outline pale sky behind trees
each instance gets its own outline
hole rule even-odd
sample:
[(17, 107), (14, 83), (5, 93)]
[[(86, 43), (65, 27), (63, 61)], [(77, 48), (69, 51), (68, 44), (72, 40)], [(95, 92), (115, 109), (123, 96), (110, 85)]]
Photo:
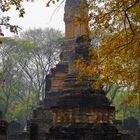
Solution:
[[(60, 4), (57, 3), (57, 5), (51, 5), (50, 7), (46, 7), (47, 0), (45, 1), (39, 0), (37, 0), (33, 2), (24, 2), (23, 5), (25, 9), (25, 16), (23, 18), (19, 18), (18, 13), (19, 12), (15, 10), (15, 7), (11, 9), (11, 10), (6, 13), (2, 14), (3, 16), (7, 15), (11, 17), (10, 22), (11, 24), (16, 25), (17, 25), (23, 29), (20, 31), (25, 31), (29, 29), (40, 28), (53, 28), (61, 31), (64, 32), (64, 24), (63, 20), (64, 14), (64, 3), (60, 5)], [(5, 34), (5, 36), (13, 36), (14, 34), (7, 30), (3, 29)]]

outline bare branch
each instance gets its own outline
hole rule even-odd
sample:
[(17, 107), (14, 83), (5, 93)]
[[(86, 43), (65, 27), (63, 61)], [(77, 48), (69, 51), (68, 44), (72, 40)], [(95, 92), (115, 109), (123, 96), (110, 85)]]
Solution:
[(140, 0), (136, 0), (133, 4), (128, 7), (125, 11), (127, 11), (133, 7), (140, 2)]
[(124, 12), (126, 17), (129, 24), (129, 26), (133, 34), (135, 35), (135, 33), (132, 27), (132, 25), (128, 16), (127, 12), (125, 10)]

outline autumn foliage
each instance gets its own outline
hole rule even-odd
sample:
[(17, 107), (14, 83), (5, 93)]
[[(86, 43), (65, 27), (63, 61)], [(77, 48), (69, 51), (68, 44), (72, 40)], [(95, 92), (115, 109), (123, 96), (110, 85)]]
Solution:
[[(90, 79), (92, 78), (96, 80), (96, 84), (95, 81), (92, 86), (96, 87), (96, 88), (108, 85), (118, 84), (124, 86), (130, 86), (132, 90), (133, 90), (135, 94), (140, 94), (140, 90), (139, 86), (140, 82), (140, 0), (89, 0), (90, 15), (90, 28), (92, 32), (92, 36), (94, 39), (99, 38), (100, 40), (97, 46), (93, 48), (90, 48), (89, 53), (89, 58), (88, 62), (81, 58), (76, 63), (78, 67), (80, 66), (81, 71), (79, 75), (79, 79), (86, 75)], [(132, 97), (127, 100), (132, 100)]]

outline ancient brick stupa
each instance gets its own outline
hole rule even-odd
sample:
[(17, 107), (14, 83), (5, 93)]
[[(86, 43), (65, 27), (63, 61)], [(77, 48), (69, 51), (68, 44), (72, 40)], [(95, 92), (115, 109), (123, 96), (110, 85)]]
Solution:
[[(81, 56), (86, 59), (90, 42), (88, 35), (88, 10), (86, 0), (66, 0), (65, 9), (64, 22), (65, 20), (65, 40), (63, 44), (63, 50), (60, 56), (61, 61), (51, 70), (51, 74), (46, 76), (46, 96), (44, 100), (41, 104), (39, 108), (34, 111), (34, 117), (32, 121), (31, 126), (30, 140), (43, 140), (41, 139), (50, 140), (121, 140), (121, 135), (113, 125), (115, 108), (111, 106), (109, 101), (105, 95), (102, 89), (97, 90), (90, 88), (90, 81), (85, 78), (78, 83), (76, 78), (79, 71), (78, 69), (72, 69), (74, 61)], [(52, 125), (51, 122), (51, 113), (52, 111)]]
[[(55, 69), (52, 69), (52, 75), (50, 79), (49, 77), (47, 83), (49, 86), (47, 89), (46, 101), (46, 106), (50, 107), (53, 114), (53, 126), (49, 130), (49, 132), (46, 137), (46, 140), (113, 140), (111, 139), (117, 140), (121, 140), (121, 135), (113, 125), (115, 108), (112, 106), (110, 106), (110, 102), (104, 94), (104, 91), (100, 89), (98, 90), (92, 89), (88, 86), (92, 81), (87, 80), (86, 78), (80, 82), (77, 82), (76, 77), (79, 70), (75, 70), (71, 69), (74, 61), (80, 56), (87, 57), (88, 50), (89, 46), (88, 29), (88, 10), (86, 0), (66, 0), (64, 20), (66, 29), (65, 30), (65, 41), (63, 45), (63, 50), (60, 56), (61, 60), (59, 64), (57, 64)], [(52, 95), (59, 95), (54, 102)]]

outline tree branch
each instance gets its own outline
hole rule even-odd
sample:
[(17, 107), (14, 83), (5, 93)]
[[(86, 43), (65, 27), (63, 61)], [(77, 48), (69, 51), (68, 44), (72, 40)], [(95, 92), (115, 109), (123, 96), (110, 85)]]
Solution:
[(133, 34), (135, 35), (135, 33), (132, 27), (132, 25), (128, 16), (127, 12), (125, 10), (124, 12), (126, 17), (129, 24), (129, 26)]
[(139, 1), (140, 3), (140, 0), (136, 0), (132, 5), (128, 7), (125, 11), (127, 11), (137, 4)]

